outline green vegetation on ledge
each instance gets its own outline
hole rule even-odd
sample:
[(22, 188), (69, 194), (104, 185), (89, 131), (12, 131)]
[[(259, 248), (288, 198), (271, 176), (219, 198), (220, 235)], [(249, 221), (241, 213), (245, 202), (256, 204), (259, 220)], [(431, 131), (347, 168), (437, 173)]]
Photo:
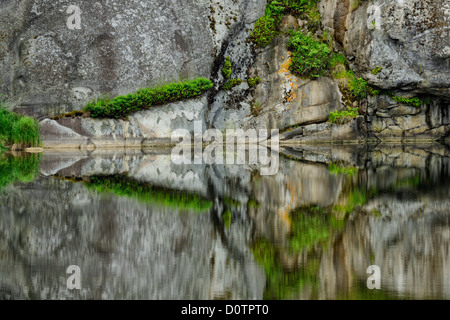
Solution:
[(29, 147), (35, 147), (40, 146), (41, 142), (39, 131), (39, 124), (35, 119), (27, 116), (23, 116), (10, 111), (0, 102), (0, 151), (6, 149), (6, 146), (16, 145), (16, 149), (23, 149)]
[[(289, 68), (292, 73), (300, 77), (312, 79), (324, 76), (332, 77), (339, 80), (339, 87), (346, 97), (346, 105), (352, 108), (354, 100), (360, 100), (365, 98), (369, 95), (378, 95), (377, 91), (372, 89), (363, 78), (358, 78), (350, 69), (346, 58), (343, 54), (333, 52), (333, 40), (331, 35), (325, 31), (319, 37), (315, 34), (320, 25), (321, 16), (317, 8), (318, 0), (268, 0), (265, 13), (256, 23), (253, 31), (250, 36), (250, 40), (255, 43), (257, 47), (263, 47), (269, 44), (275, 36), (279, 34), (279, 26), (283, 16), (289, 14), (301, 19), (307, 21), (308, 33), (297, 30), (290, 30), (285, 33), (290, 37), (287, 46), (292, 55)], [(360, 1), (353, 1), (351, 5), (355, 8), (362, 2)], [(382, 68), (376, 67), (373, 72), (380, 72)]]
[(347, 110), (335, 111), (331, 112), (329, 115), (329, 119), (331, 123), (342, 124), (344, 124), (350, 121), (358, 116), (358, 107), (355, 108), (347, 107)]
[(212, 87), (213, 83), (208, 79), (204, 78), (198, 78), (194, 80), (168, 84), (153, 88), (146, 88), (138, 90), (137, 92), (126, 95), (119, 96), (113, 99), (101, 98), (86, 105), (83, 111), (88, 112), (91, 117), (96, 118), (126, 118), (126, 116), (137, 111), (144, 110), (156, 105), (161, 105), (181, 100), (194, 98), (199, 96)]
[(392, 98), (397, 102), (403, 104), (415, 107), (416, 108), (420, 108), (423, 102), (418, 97), (410, 98), (405, 98), (397, 96), (396, 96), (392, 94)]
[(275, 36), (279, 34), (279, 25), (283, 16), (286, 14), (290, 14), (308, 20), (308, 25), (311, 29), (315, 29), (319, 26), (321, 17), (316, 7), (318, 0), (268, 0), (266, 7), (265, 13), (255, 24), (255, 26), (250, 36), (250, 40), (258, 47), (264, 47), (270, 44)]
[(254, 87), (261, 82), (261, 78), (257, 77), (252, 77), (254, 78), (249, 78), (247, 81), (249, 87)]
[(288, 42), (288, 48), (292, 53), (290, 69), (293, 73), (305, 78), (316, 78), (324, 75), (328, 68), (328, 63), (331, 51), (328, 45), (319, 41), (311, 35), (307, 35), (301, 32), (295, 32)]
[(227, 91), (231, 90), (234, 87), (241, 84), (242, 82), (242, 80), (240, 79), (230, 79), (223, 85), (223, 89)]

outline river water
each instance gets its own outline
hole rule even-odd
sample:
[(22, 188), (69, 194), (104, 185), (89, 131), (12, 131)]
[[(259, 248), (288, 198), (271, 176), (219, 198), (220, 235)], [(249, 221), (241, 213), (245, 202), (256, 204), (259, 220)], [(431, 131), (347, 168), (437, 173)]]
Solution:
[[(141, 150), (121, 152), (46, 151), (43, 155), (18, 158), (4, 156), (0, 162), (0, 299), (450, 299), (450, 149), (442, 145), (386, 145), (301, 146), (281, 148), (279, 171), (275, 175), (261, 176), (256, 165), (176, 165), (171, 161), (170, 150)], [(80, 267), (81, 289), (69, 290), (67, 268), (72, 265)], [(379, 266), (378, 280), (380, 289), (368, 289), (368, 266)]]

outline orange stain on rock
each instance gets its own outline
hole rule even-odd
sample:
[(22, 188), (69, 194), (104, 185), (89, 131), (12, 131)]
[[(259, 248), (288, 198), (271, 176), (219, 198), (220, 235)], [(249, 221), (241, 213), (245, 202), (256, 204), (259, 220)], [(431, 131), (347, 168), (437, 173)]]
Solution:
[(281, 65), (280, 70), (279, 68), (278, 74), (281, 75), (287, 76), (289, 72), (289, 66), (291, 62), (290, 52), (288, 58), (284, 60), (284, 61)]
[(296, 99), (297, 97), (296, 93), (293, 91), (298, 88), (298, 85), (293, 82), (297, 82), (297, 78), (293, 75), (290, 72), (289, 68), (291, 61), (291, 54), (292, 53), (288, 52), (288, 56), (281, 65), (278, 74), (285, 77), (287, 81), (282, 81), (284, 87), (287, 92), (285, 97), (285, 101), (289, 103)]
[(296, 99), (297, 96), (296, 95), (294, 91), (291, 91), (288, 97), (286, 97), (286, 100), (287, 102), (291, 102)]

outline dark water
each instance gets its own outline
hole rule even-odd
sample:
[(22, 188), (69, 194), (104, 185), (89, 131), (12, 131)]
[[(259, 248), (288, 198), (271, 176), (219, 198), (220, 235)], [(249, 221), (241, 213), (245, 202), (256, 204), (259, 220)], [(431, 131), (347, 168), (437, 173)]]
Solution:
[[(130, 151), (126, 153), (66, 153), (46, 152), (40, 158), (30, 157), (20, 160), (4, 157), (0, 163), (0, 299), (432, 299), (450, 299), (450, 173), (449, 149), (441, 145), (360, 145), (355, 146), (324, 146), (283, 148), (278, 174), (271, 176), (260, 176), (257, 166), (243, 165), (174, 165), (166, 151)], [(81, 269), (81, 290), (68, 290), (66, 268), (75, 264)], [(367, 267), (376, 264), (380, 269), (380, 290), (367, 288)]]

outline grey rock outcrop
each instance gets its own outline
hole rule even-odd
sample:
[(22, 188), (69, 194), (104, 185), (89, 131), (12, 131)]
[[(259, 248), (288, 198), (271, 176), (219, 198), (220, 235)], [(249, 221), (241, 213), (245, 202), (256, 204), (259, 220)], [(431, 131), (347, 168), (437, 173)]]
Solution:
[(1, 2), (0, 21), (0, 90), (15, 110), (40, 117), (53, 116), (80, 108), (88, 101), (102, 95), (117, 95), (132, 92), (142, 87), (194, 77), (210, 77), (217, 58), (221, 60), (222, 47), (226, 49), (230, 37), (241, 30), (243, 41), (247, 36), (251, 25), (264, 13), (265, 1), (229, 0), (218, 2), (207, 0), (192, 1), (172, 0), (117, 2), (100, 1), (78, 3), (81, 14), (80, 29), (70, 29), (67, 22), (74, 12), (68, 11), (70, 3), (66, 1), (36, 0), (8, 1)]
[(57, 120), (44, 119), (40, 124), (40, 129), (44, 147), (49, 149), (80, 148), (84, 149), (103, 148), (140, 148), (147, 145), (168, 145), (178, 143), (171, 141), (172, 133), (178, 129), (185, 129), (193, 133), (195, 121), (199, 123), (205, 129), (204, 109), (207, 103), (206, 96), (195, 100), (176, 102), (149, 110), (141, 111), (129, 116), (127, 120), (115, 119), (98, 119), (79, 117), (63, 117)]
[[(376, 0), (360, 1), (360, 5), (355, 10), (352, 6), (353, 1), (343, 0), (322, 0), (319, 6), (322, 16), (322, 22), (324, 29), (334, 35), (337, 43), (349, 58), (353, 69), (375, 86), (385, 89), (401, 89), (416, 93), (428, 93), (439, 96), (450, 98), (450, 19), (450, 5), (449, 1), (433, 0), (381, 1)], [(375, 76), (371, 71), (377, 67), (383, 68)]]
[[(68, 5), (65, 1), (22, 1), (3, 1), (0, 16), (0, 90), (14, 110), (44, 118), (79, 109), (88, 101), (101, 96), (125, 94), (146, 86), (202, 76), (214, 80), (214, 87), (205, 95), (200, 111), (205, 127), (213, 127), (223, 131), (230, 128), (257, 128), (286, 130), (296, 126), (302, 127), (302, 134), (304, 142), (331, 139), (335, 140), (372, 138), (384, 140), (432, 140), (449, 138), (450, 74), (450, 9), (448, 1), (434, 0), (406, 0), (401, 2), (374, 0), (360, 1), (357, 9), (351, 0), (321, 0), (318, 5), (322, 18), (318, 34), (329, 33), (335, 38), (335, 49), (344, 52), (357, 76), (365, 79), (373, 86), (406, 98), (420, 97), (424, 103), (416, 108), (395, 102), (383, 93), (360, 104), (360, 114), (365, 117), (365, 126), (358, 121), (357, 130), (338, 129), (339, 134), (308, 135), (317, 126), (325, 126), (330, 112), (344, 109), (343, 95), (335, 81), (325, 77), (314, 80), (299, 79), (289, 72), (290, 55), (286, 48), (287, 37), (280, 35), (266, 48), (255, 48), (248, 38), (257, 20), (264, 12), (266, 0), (229, 0), (218, 2), (207, 0), (188, 2), (177, 0), (140, 1), (117, 3), (103, 1), (81, 4), (81, 29), (70, 29), (66, 22), (73, 13), (67, 13)], [(190, 124), (184, 120), (162, 117), (162, 122), (146, 131), (139, 119), (158, 117), (158, 111), (150, 110), (133, 116), (129, 122), (109, 121), (107, 133), (96, 129), (93, 121), (89, 134), (78, 131), (79, 122), (87, 124), (88, 120), (62, 121), (58, 123), (86, 138), (85, 145), (108, 146), (153, 143), (151, 130), (155, 138), (167, 138), (167, 131)], [(232, 62), (231, 78), (243, 80), (241, 84), (228, 91), (222, 90), (225, 80), (221, 70), (226, 55)], [(287, 30), (305, 24), (288, 15), (281, 21), (281, 30)], [(175, 106), (189, 119), (190, 103), (181, 103)], [(257, 76), (263, 81), (254, 88), (250, 88), (245, 80)], [(57, 138), (48, 137), (48, 141), (56, 142)]]

